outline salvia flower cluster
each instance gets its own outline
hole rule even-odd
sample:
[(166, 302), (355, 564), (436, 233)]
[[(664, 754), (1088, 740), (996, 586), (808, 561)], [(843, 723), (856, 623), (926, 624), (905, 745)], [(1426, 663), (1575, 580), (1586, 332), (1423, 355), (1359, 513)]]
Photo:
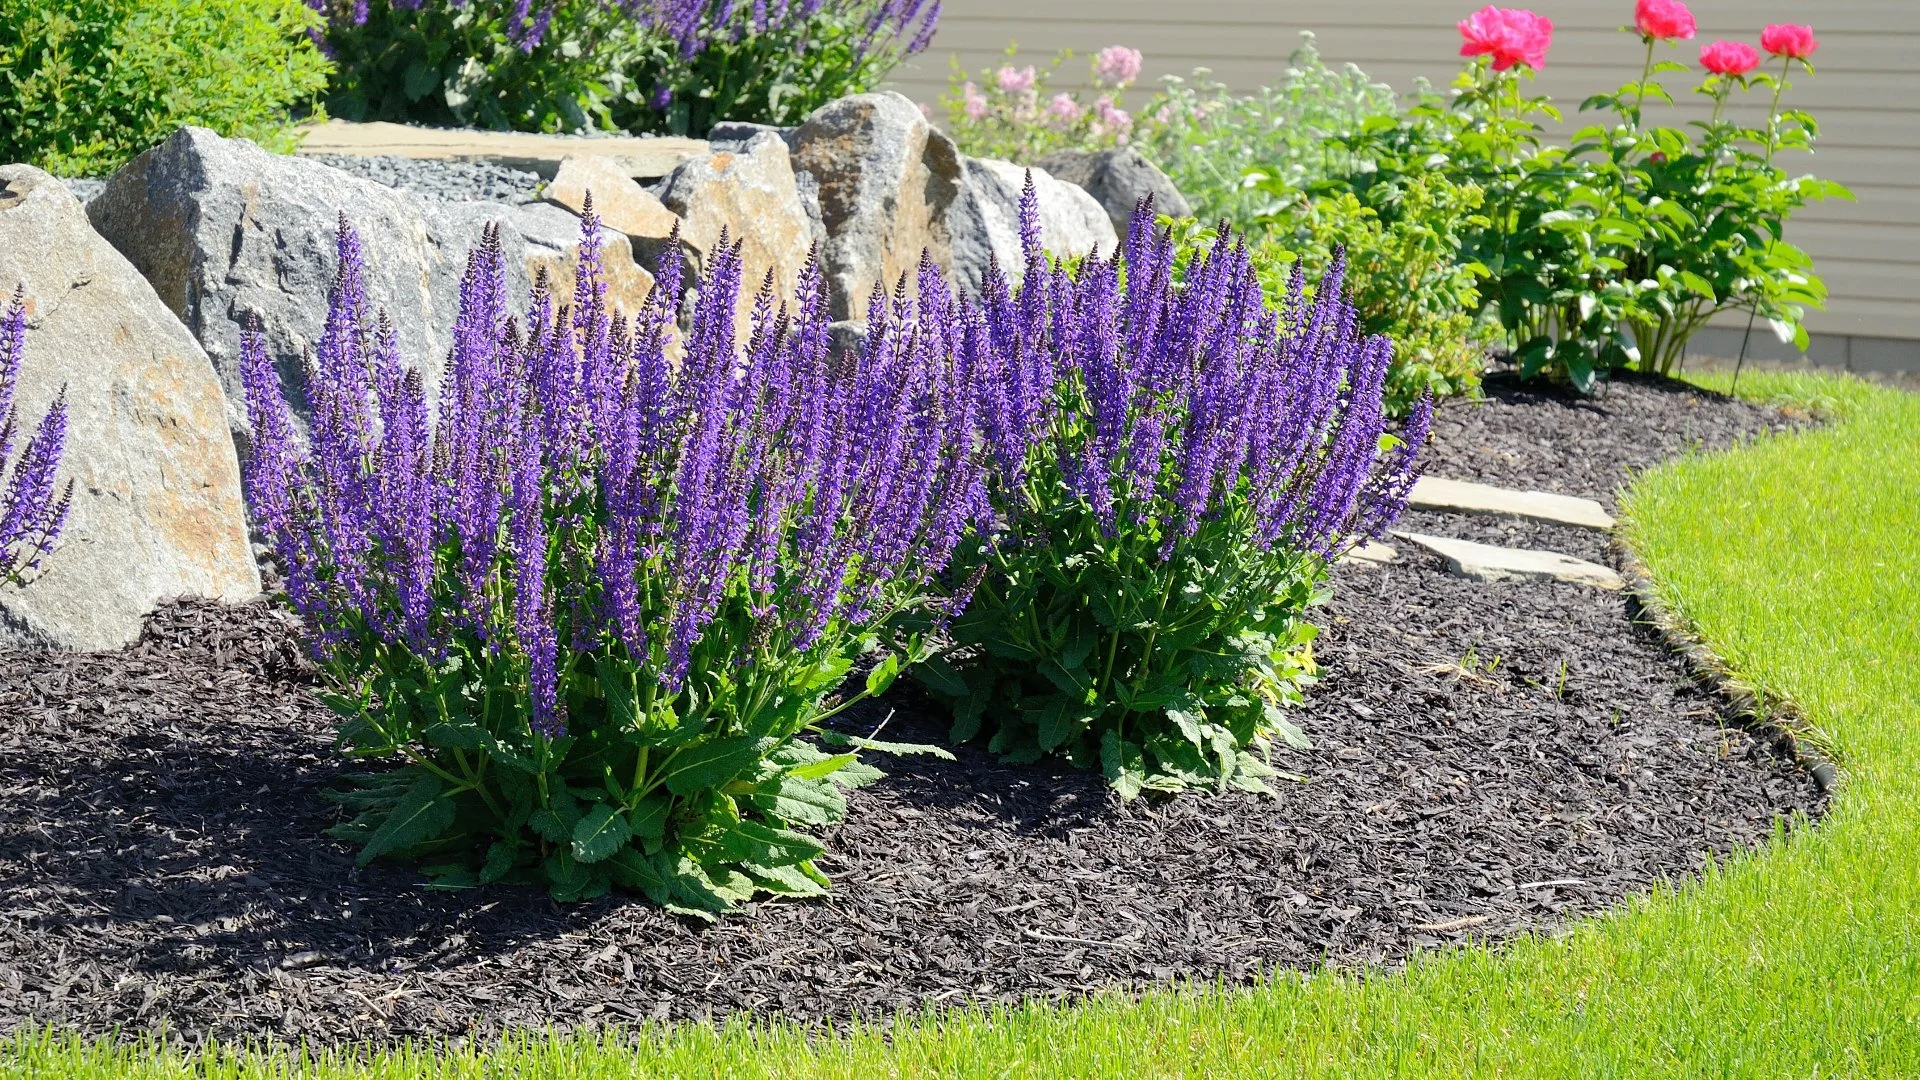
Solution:
[(20, 584), (39, 568), (58, 541), (72, 504), (73, 482), (60, 486), (56, 476), (64, 448), (69, 411), (63, 392), (42, 417), (31, 435), (20, 447), (21, 425), (15, 402), (23, 363), (27, 324), (24, 286), (17, 287), (0, 323), (0, 586)]
[(796, 31), (822, 15), (849, 20), (861, 28), (853, 47), (857, 55), (897, 42), (907, 55), (918, 54), (929, 45), (938, 25), (941, 0), (857, 0), (834, 3), (824, 0), (619, 0), (622, 6), (649, 27), (665, 33), (676, 42), (683, 58), (692, 58), (717, 43), (737, 41), (748, 35)]
[[(823, 279), (814, 265), (789, 308), (760, 286), (746, 327), (734, 321), (742, 271), (738, 245), (721, 244), (706, 271), (685, 333), (675, 326), (683, 289), (670, 259), (646, 307), (631, 320), (608, 310), (599, 274), (597, 224), (589, 210), (573, 296), (536, 286), (523, 322), (510, 313), (497, 234), (469, 260), (445, 387), (430, 410), (421, 375), (397, 354), (392, 326), (369, 311), (359, 241), (343, 219), (329, 316), (306, 378), (312, 431), (301, 443), (257, 333), (245, 339), (245, 380), (255, 444), (245, 472), (250, 501), (286, 565), (286, 591), (339, 690), (331, 702), (349, 717), (342, 738), (358, 753), (410, 762), (346, 797), (363, 814), (340, 832), (378, 855), (438, 855), (445, 884), (542, 879), (563, 899), (592, 895), (617, 882), (687, 911), (718, 912), (758, 891), (816, 893), (826, 881), (811, 865), (821, 846), (790, 826), (829, 824), (845, 809), (839, 786), (872, 772), (796, 739), (828, 713), (879, 690), (925, 651), (923, 636), (896, 627), (929, 611), (925, 597), (985, 502), (971, 431), (974, 358), (962, 351), (936, 274), (916, 305), (902, 294), (879, 308), (865, 349), (831, 357)], [(823, 702), (861, 658), (874, 663), (863, 690), (832, 707)]]
[(1137, 212), (1123, 251), (1068, 272), (1041, 254), (1030, 187), (1023, 213), (1027, 266), (1016, 290), (994, 269), (983, 286), (983, 318), (994, 364), (982, 401), (993, 517), (1001, 529), (964, 550), (958, 574), (983, 566), (986, 581), (952, 630), (963, 650), (924, 666), (922, 680), (957, 703), (956, 739), (993, 728), (992, 749), (1027, 759), (1056, 751), (1083, 765), (1099, 764), (1124, 794), (1210, 782), (1261, 790), (1269, 770), (1261, 753), (1275, 736), (1297, 744), (1302, 736), (1281, 712), (1311, 671), (1303, 648), (1315, 632), (1302, 611), (1321, 594), (1324, 566), (1354, 543), (1380, 535), (1407, 504), (1431, 415), (1431, 398), (1421, 400), (1398, 438), (1390, 434), (1382, 405), (1391, 344), (1358, 334), (1354, 309), (1343, 299), (1339, 261), (1309, 299), (1299, 272), (1276, 310), (1264, 297), (1245, 246), (1223, 227), (1212, 246), (1183, 259), (1169, 233), (1154, 233), (1150, 205)]

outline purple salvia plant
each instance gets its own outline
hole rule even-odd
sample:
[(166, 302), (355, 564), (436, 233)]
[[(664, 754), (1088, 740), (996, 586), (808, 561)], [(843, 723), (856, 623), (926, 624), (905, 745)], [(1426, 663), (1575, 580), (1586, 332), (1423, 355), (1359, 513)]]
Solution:
[(59, 539), (72, 507), (73, 481), (61, 488), (56, 477), (64, 450), (68, 423), (68, 408), (64, 386), (39, 422), (16, 460), (12, 459), (20, 426), (16, 400), (25, 351), (27, 324), (25, 286), (17, 286), (0, 324), (0, 585), (18, 584), (39, 569)]
[(961, 331), (991, 343), (986, 351), (959, 350), (973, 367), (988, 507), (956, 573), (956, 596), (979, 597), (951, 626), (969, 673), (929, 671), (927, 685), (957, 703), (956, 738), (968, 738), (991, 719), (996, 749), (1025, 756), (1060, 750), (1079, 762), (1098, 762), (1125, 795), (1207, 779), (1260, 791), (1268, 771), (1259, 753), (1272, 739), (1301, 740), (1277, 710), (1295, 696), (1307, 666), (1292, 653), (1310, 637), (1301, 611), (1328, 565), (1349, 546), (1383, 531), (1405, 506), (1430, 421), (1430, 403), (1415, 411), (1394, 450), (1380, 452), (1388, 427), (1382, 404), (1391, 343), (1359, 336), (1338, 259), (1310, 298), (1298, 272), (1276, 306), (1267, 302), (1247, 247), (1223, 226), (1212, 245), (1182, 258), (1169, 232), (1154, 232), (1151, 203), (1142, 202), (1119, 253), (1092, 253), (1072, 272), (1041, 252), (1031, 180), (1022, 201), (1023, 278), (1015, 288), (990, 264), (978, 303), (960, 303)]

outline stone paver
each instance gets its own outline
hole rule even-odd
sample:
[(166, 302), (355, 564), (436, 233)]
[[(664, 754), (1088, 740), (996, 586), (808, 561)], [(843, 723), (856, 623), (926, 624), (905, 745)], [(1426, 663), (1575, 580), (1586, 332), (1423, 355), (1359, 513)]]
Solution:
[(588, 137), (421, 127), (384, 122), (359, 123), (333, 120), (305, 129), (299, 153), (406, 157), (418, 159), (488, 162), (533, 171), (551, 180), (567, 157), (599, 156), (614, 159), (630, 178), (653, 179), (667, 176), (682, 163), (711, 154), (710, 144), (704, 140), (670, 137)]
[(1424, 475), (1416, 482), (1410, 505), (1416, 509), (1446, 512), (1517, 517), (1598, 530), (1609, 530), (1616, 521), (1596, 500), (1543, 492), (1517, 491), (1483, 484)]
[(1397, 549), (1391, 545), (1380, 541), (1371, 541), (1358, 546), (1340, 558), (1339, 563), (1361, 565), (1384, 565), (1395, 561), (1399, 558)]
[(1450, 538), (1396, 531), (1394, 535), (1432, 551), (1447, 559), (1451, 573), (1467, 579), (1486, 582), (1510, 580), (1553, 580), (1614, 590), (1624, 587), (1624, 579), (1611, 568), (1555, 552), (1506, 548)]

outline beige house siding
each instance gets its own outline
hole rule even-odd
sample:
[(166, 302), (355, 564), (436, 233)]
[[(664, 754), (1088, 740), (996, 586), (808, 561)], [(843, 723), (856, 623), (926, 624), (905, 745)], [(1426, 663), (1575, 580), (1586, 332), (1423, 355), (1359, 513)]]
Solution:
[[(1823, 126), (1816, 156), (1784, 159), (1786, 167), (1840, 181), (1854, 190), (1858, 202), (1811, 207), (1793, 221), (1788, 237), (1811, 252), (1833, 295), (1828, 309), (1809, 318), (1815, 360), (1861, 368), (1920, 368), (1920, 0), (1692, 0), (1701, 36), (1658, 54), (1696, 66), (1700, 43), (1722, 37), (1755, 42), (1765, 22), (1811, 22), (1821, 42), (1815, 76), (1796, 75), (1787, 103), (1812, 110)], [(1301, 29), (1313, 30), (1329, 63), (1352, 62), (1403, 92), (1421, 75), (1442, 86), (1456, 73), (1457, 21), (1485, 0), (1339, 0), (1309, 4), (1272, 0), (948, 0), (935, 47), (895, 80), (902, 91), (932, 103), (945, 88), (952, 58), (974, 71), (989, 64), (1015, 39), (1024, 55), (1040, 61), (1062, 47), (1085, 53), (1109, 44), (1128, 44), (1145, 52), (1149, 66), (1131, 102), (1142, 103), (1160, 77), (1206, 66), (1227, 84), (1247, 89), (1279, 80)], [(1584, 97), (1636, 76), (1641, 57), (1637, 43), (1618, 29), (1632, 18), (1632, 0), (1534, 0), (1531, 6), (1556, 23), (1555, 43), (1537, 87), (1569, 111)], [(1737, 333), (1723, 332), (1704, 339), (1712, 352), (1737, 344)], [(1085, 80), (1084, 60), (1062, 69), (1066, 85)], [(1666, 77), (1678, 98), (1695, 83), (1675, 73)]]

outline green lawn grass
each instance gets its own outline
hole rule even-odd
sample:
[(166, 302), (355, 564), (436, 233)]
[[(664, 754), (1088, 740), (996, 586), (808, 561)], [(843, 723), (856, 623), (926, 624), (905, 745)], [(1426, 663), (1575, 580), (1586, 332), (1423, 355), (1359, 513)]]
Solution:
[(1376, 1076), (1761, 1077), (1920, 1076), (1920, 557), (1920, 399), (1850, 381), (1748, 374), (1742, 393), (1816, 406), (1836, 418), (1827, 428), (1665, 466), (1637, 482), (1626, 502), (1629, 534), (1669, 601), (1757, 688), (1795, 700), (1841, 765), (1843, 780), (1831, 817), (1705, 876), (1578, 924), (1563, 936), (1425, 956), (1400, 974), (1285, 975), (1256, 990), (1179, 989), (1152, 994), (1137, 1003), (1106, 997), (1079, 1006), (903, 1018), (891, 1036), (875, 1028), (834, 1037), (783, 1026), (679, 1026), (605, 1035), (528, 1034), (478, 1049), (405, 1049), (344, 1059), (226, 1051), (192, 1057), (41, 1032), (0, 1044), (0, 1076), (63, 1077), (395, 1077), (862, 1076)]

